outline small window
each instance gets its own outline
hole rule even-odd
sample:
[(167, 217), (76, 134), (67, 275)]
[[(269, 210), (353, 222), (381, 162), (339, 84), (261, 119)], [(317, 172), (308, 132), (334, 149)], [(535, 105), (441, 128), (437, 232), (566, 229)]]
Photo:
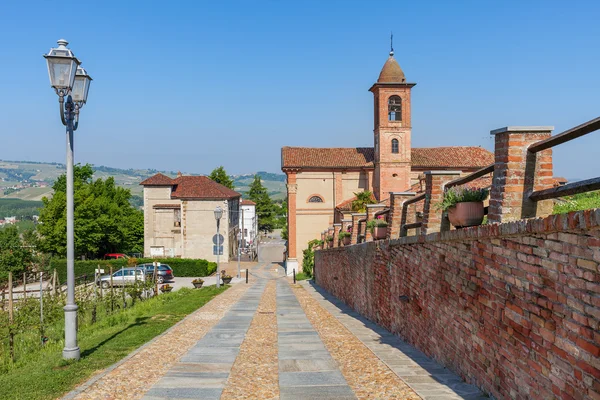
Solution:
[(181, 209), (174, 209), (174, 226), (176, 227), (180, 227), (181, 225)]
[(309, 198), (308, 202), (311, 203), (322, 203), (324, 199), (319, 196), (313, 196)]
[(392, 139), (391, 146), (392, 144), (392, 153), (397, 154), (399, 153), (399, 143), (397, 139)]
[(401, 98), (398, 96), (394, 95), (389, 98), (388, 105), (388, 119), (391, 121), (401, 121), (402, 119), (402, 111)]

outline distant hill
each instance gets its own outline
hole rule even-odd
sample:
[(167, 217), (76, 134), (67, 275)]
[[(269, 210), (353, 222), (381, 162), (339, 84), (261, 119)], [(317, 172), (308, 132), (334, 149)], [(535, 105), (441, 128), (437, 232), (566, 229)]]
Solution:
[[(37, 201), (52, 195), (52, 185), (58, 176), (65, 173), (65, 165), (60, 163), (51, 163), (24, 161), (12, 161), (0, 160), (0, 198), (28, 200)], [(160, 171), (153, 169), (122, 169), (103, 166), (94, 166), (94, 178), (101, 178), (114, 177), (116, 184), (130, 190), (134, 196), (142, 196), (143, 188), (138, 184), (143, 180), (159, 172), (171, 177), (175, 177), (177, 173), (173, 171)], [(280, 200), (285, 198), (285, 175), (259, 171), (258, 174), (272, 197)], [(255, 174), (242, 174), (233, 177), (236, 190), (243, 194), (247, 191)], [(202, 175), (197, 173), (185, 173), (191, 175)]]

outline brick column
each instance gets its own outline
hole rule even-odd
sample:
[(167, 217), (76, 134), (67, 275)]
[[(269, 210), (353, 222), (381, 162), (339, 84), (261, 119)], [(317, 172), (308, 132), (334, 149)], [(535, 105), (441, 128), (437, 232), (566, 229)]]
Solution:
[[(389, 220), (388, 239), (391, 239), (400, 237), (401, 227), (403, 223), (409, 223), (405, 221), (402, 221), (403, 213), (403, 205), (405, 201), (410, 199), (417, 195), (416, 193), (410, 192), (390, 192), (390, 213)], [(415, 217), (413, 214), (412, 216), (413, 220)], [(408, 215), (408, 209), (407, 212)]]
[(424, 204), (421, 234), (425, 235), (429, 233), (436, 232), (449, 229), (449, 221), (443, 221), (443, 211), (436, 206), (442, 202), (444, 193), (444, 185), (448, 182), (460, 178), (461, 171), (429, 171), (425, 172), (426, 196)]
[(333, 172), (334, 180), (334, 205), (336, 205), (340, 203), (344, 200), (343, 195), (342, 172)]
[(301, 268), (299, 265), (297, 257), (297, 240), (296, 217), (296, 213), (297, 203), (296, 198), (297, 194), (296, 171), (287, 171), (287, 184), (288, 206), (288, 252), (286, 262), (286, 272), (291, 275), (294, 268), (297, 272), (301, 272)]
[(339, 242), (338, 244), (339, 238), (339, 234), (341, 230), (342, 224), (340, 223), (337, 223), (333, 224), (333, 234), (334, 242), (333, 247), (335, 248), (339, 246)]
[(498, 223), (512, 221), (521, 219), (546, 216), (552, 213), (552, 200), (536, 202), (529, 200), (529, 196), (533, 191), (551, 188), (553, 175), (552, 166), (552, 148), (536, 153), (527, 152), (528, 147), (534, 143), (550, 137), (553, 127), (504, 127), (490, 132), (495, 136), (495, 166), (488, 215), (488, 221)]
[[(367, 212), (367, 222), (374, 219), (375, 217), (375, 213), (381, 211), (387, 207), (383, 204), (368, 204), (367, 206), (366, 204)], [(374, 239), (369, 229), (365, 228), (365, 241), (373, 241)]]
[(366, 213), (352, 213), (352, 227), (351, 244), (356, 244), (358, 243), (359, 227), (358, 221), (366, 217)]

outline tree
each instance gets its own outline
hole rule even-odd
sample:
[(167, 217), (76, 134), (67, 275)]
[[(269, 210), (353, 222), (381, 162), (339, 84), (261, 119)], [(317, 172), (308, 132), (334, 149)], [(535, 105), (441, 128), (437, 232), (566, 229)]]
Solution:
[(258, 220), (258, 229), (270, 232), (275, 228), (276, 222), (274, 217), (275, 211), (272, 201), (268, 194), (267, 189), (262, 185), (261, 178), (256, 174), (247, 194), (249, 199), (256, 203), (256, 212)]
[(353, 194), (356, 196), (356, 200), (352, 201), (351, 208), (352, 206), (352, 211), (357, 212), (366, 212), (366, 204), (375, 204), (376, 202), (371, 191), (363, 191), (363, 192), (355, 193)]
[(34, 261), (34, 256), (32, 248), (26, 245), (21, 239), (17, 227), (13, 226), (10, 226), (0, 230), (0, 281), (5, 281), (8, 276), (8, 272), (11, 271), (18, 274), (26, 270), (29, 265)]
[[(111, 252), (139, 252), (143, 247), (143, 212), (132, 207), (130, 203), (131, 194), (129, 190), (115, 186), (114, 178), (92, 180), (93, 172), (91, 165), (81, 166), (77, 164), (74, 168), (74, 212), (75, 256), (83, 255), (89, 258), (95, 258)], [(43, 198), (43, 207), (40, 214), (38, 229), (40, 236), (39, 248), (43, 251), (62, 257), (66, 256), (66, 177), (63, 175), (58, 178), (53, 187), (55, 193), (52, 199)]]
[(230, 189), (234, 190), (234, 184), (233, 180), (229, 177), (225, 170), (223, 166), (219, 166), (219, 167), (214, 169), (209, 176), (210, 179), (229, 188)]

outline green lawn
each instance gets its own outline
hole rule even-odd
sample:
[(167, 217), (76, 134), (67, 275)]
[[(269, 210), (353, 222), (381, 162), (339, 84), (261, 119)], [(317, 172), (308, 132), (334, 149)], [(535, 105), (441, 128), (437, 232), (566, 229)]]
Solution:
[[(118, 361), (143, 344), (160, 334), (227, 288), (208, 287), (200, 289), (184, 289), (150, 299), (144, 302), (137, 302), (134, 306), (104, 318), (98, 323), (81, 328), (79, 332), (79, 341), (82, 357), (79, 362), (66, 362), (62, 360), (62, 340), (47, 345), (43, 348), (16, 359), (16, 364), (5, 373), (0, 373), (0, 399), (53, 399), (59, 397), (87, 379), (96, 372), (105, 368)], [(55, 329), (62, 330), (65, 322), (61, 322)]]
[(298, 281), (311, 279), (311, 277), (302, 272), (296, 274), (296, 280)]

